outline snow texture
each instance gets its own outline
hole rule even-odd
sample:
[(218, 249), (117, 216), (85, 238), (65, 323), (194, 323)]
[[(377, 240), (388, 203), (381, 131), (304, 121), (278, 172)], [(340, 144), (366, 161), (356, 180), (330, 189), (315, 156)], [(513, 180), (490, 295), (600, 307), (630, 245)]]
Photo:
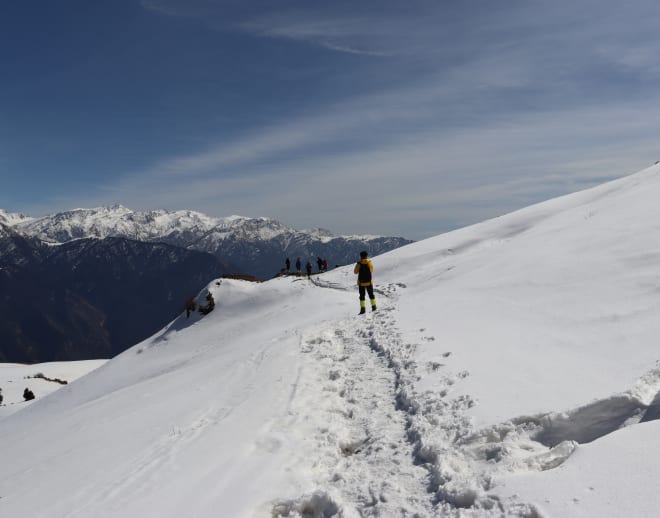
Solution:
[[(64, 383), (68, 384), (94, 370), (104, 364), (108, 360), (84, 360), (86, 361), (54, 362), (28, 365), (22, 364), (0, 363), (0, 388), (3, 398), (2, 404), (0, 404), (0, 420), (34, 403), (36, 399), (41, 398), (61, 388)], [(25, 401), (23, 397), (23, 390), (28, 387), (35, 395), (35, 400)]]
[(219, 516), (244, 517), (425, 517), (651, 517), (659, 514), (660, 353), (656, 343), (660, 332), (660, 223), (660, 165), (631, 176), (373, 257), (378, 311), (360, 316), (352, 265), (308, 279), (285, 277), (259, 284), (227, 279), (212, 281), (197, 297), (202, 302), (211, 290), (217, 305), (208, 316), (182, 314), (160, 332), (70, 384), (1, 421), (0, 515), (16, 517)]

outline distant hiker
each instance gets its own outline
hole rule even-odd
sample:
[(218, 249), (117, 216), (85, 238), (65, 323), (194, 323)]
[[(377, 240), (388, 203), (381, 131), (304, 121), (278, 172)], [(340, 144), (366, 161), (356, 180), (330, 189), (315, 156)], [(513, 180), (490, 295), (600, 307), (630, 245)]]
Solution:
[(309, 261), (307, 261), (306, 266), (307, 276), (311, 278), (312, 268), (313, 268), (311, 262)]
[(29, 401), (35, 399), (35, 395), (34, 394), (29, 388), (25, 388), (23, 395), (25, 401)]
[(317, 257), (317, 265), (319, 273), (321, 273), (323, 269), (323, 260), (321, 257)]
[(354, 268), (354, 273), (358, 275), (358, 279), (357, 281), (359, 289), (360, 308), (360, 314), (366, 313), (365, 292), (368, 292), (371, 304), (372, 311), (376, 311), (376, 300), (374, 295), (372, 278), (373, 264), (368, 258), (368, 252), (363, 250), (360, 254), (360, 261), (357, 262)]
[(323, 262), (323, 270), (326, 271), (328, 270), (328, 263), (327, 259), (324, 259)]
[(301, 261), (299, 257), (298, 257), (296, 261), (296, 267), (297, 273), (301, 273)]
[(285, 261), (286, 269), (286, 273), (288, 273), (290, 272), (291, 262), (289, 258), (287, 257)]
[(212, 311), (213, 311), (215, 304), (214, 299), (210, 291), (209, 291), (206, 296), (207, 304), (204, 306), (200, 305), (199, 310), (200, 314), (206, 315)]
[(185, 306), (187, 318), (189, 318), (190, 314), (195, 311), (197, 306), (194, 297), (190, 297), (186, 302)]
[(0, 405), (2, 404), (3, 400), (2, 390), (0, 387)]

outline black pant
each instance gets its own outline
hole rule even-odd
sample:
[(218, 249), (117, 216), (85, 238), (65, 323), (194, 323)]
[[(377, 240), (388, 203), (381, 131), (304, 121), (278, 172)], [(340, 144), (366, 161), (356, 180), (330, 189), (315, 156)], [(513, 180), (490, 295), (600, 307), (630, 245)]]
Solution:
[(365, 299), (365, 290), (369, 295), (370, 300), (376, 299), (375, 298), (373, 289), (373, 285), (369, 285), (367, 286), (359, 286), (359, 299), (362, 301), (366, 300)]

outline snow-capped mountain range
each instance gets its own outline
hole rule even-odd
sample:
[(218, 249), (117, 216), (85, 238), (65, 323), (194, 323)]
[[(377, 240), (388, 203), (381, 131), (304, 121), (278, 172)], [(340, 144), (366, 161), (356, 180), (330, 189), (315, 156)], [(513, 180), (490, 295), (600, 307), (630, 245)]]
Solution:
[(134, 211), (120, 205), (88, 209), (77, 209), (37, 218), (1, 212), (0, 219), (17, 231), (50, 243), (65, 243), (76, 239), (93, 238), (120, 237), (147, 242), (162, 242), (188, 249), (211, 253), (225, 261), (235, 265), (239, 272), (269, 279), (280, 270), (284, 263), (285, 256), (290, 256), (293, 262), (297, 256), (305, 261), (319, 256), (328, 260), (331, 265), (353, 262), (360, 249), (367, 248), (373, 256), (393, 249), (413, 241), (399, 237), (385, 237), (368, 235), (337, 236), (325, 229), (298, 230), (266, 217), (254, 218), (231, 216), (224, 218), (214, 218), (195, 211)]
[(220, 242), (233, 236), (238, 236), (246, 240), (265, 240), (293, 236), (307, 236), (325, 243), (338, 238), (349, 240), (366, 240), (375, 239), (382, 236), (366, 235), (336, 236), (326, 229), (297, 230), (268, 217), (251, 218), (237, 215), (221, 218), (214, 218), (199, 212), (189, 210), (169, 211), (164, 210), (134, 211), (120, 205), (109, 207), (101, 207), (89, 209), (76, 209), (38, 218), (31, 218), (22, 214), (13, 214), (0, 210), (0, 221), (24, 233), (52, 243), (61, 243), (83, 238), (125, 237), (141, 241), (162, 241), (186, 247), (191, 246), (211, 252)]
[(152, 211), (133, 211), (120, 205), (109, 207), (101, 207), (89, 209), (81, 208), (36, 218), (21, 217), (15, 214), (4, 213), (5, 219), (19, 231), (51, 243), (62, 243), (76, 239), (91, 238), (102, 239), (108, 237), (124, 237), (142, 241), (174, 241), (178, 244), (189, 245), (192, 240), (214, 228), (229, 229), (233, 223), (247, 219), (239, 217), (219, 218), (212, 218), (194, 211), (182, 211), (170, 212), (162, 210)]
[(6, 403), (23, 408), (0, 420), (0, 517), (90, 517), (159, 516), (299, 518), (305, 517), (600, 518), (656, 518), (660, 507), (660, 348), (660, 241), (658, 235), (660, 172), (659, 164), (637, 174), (410, 245), (373, 258), (378, 310), (360, 316), (352, 265), (308, 279), (284, 276), (261, 283), (211, 278), (196, 298), (215, 297), (216, 309), (206, 316), (181, 314), (160, 331), (67, 386), (31, 403), (22, 402), (19, 389), (8, 389)]

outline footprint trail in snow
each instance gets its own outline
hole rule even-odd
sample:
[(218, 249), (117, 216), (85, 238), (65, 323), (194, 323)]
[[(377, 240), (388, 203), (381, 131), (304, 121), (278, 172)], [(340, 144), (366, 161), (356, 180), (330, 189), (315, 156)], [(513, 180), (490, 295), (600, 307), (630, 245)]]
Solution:
[[(385, 303), (378, 313), (327, 325), (302, 339), (302, 351), (306, 357), (291, 410), (300, 415), (301, 420), (315, 420), (309, 439), (313, 444), (314, 458), (308, 459), (316, 490), (297, 499), (275, 502), (272, 516), (428, 516), (433, 510), (432, 496), (428, 493), (429, 471), (414, 463), (414, 447), (408, 435), (408, 413), (399, 400), (400, 380), (387, 355), (375, 345), (379, 335), (393, 332), (393, 321), (389, 315), (390, 309)], [(320, 386), (325, 397), (320, 401), (312, 399)]]
[[(393, 517), (430, 516), (514, 516), (532, 518), (540, 516), (532, 506), (515, 502), (503, 503), (489, 492), (491, 480), (487, 470), (482, 469), (480, 455), (474, 455), (473, 430), (466, 412), (474, 403), (468, 395), (452, 395), (457, 385), (470, 374), (465, 371), (456, 373), (446, 372), (444, 363), (422, 366), (442, 376), (442, 391), (416, 394), (414, 388), (418, 366), (414, 359), (416, 344), (403, 342), (394, 317), (397, 290), (406, 286), (392, 284), (380, 289), (380, 309), (375, 313), (338, 322), (329, 322), (308, 332), (301, 340), (303, 362), (289, 409), (291, 420), (286, 424), (296, 429), (307, 447), (288, 469), (309, 472), (309, 489), (296, 498), (279, 500), (273, 503), (271, 512), (273, 517), (324, 516), (356, 517), (373, 516)], [(441, 359), (446, 362), (451, 355), (450, 351), (440, 351)], [(434, 337), (423, 335), (420, 341), (435, 341)], [(324, 397), (317, 398), (320, 387)]]
[[(451, 371), (452, 351), (424, 329), (418, 329), (417, 344), (405, 342), (395, 320), (397, 292), (404, 285), (392, 284), (380, 288), (378, 312), (324, 324), (307, 331), (301, 340), (301, 365), (289, 405), (289, 418), (281, 426), (281, 433), (293, 430), (303, 447), (287, 469), (308, 474), (307, 486), (297, 498), (274, 501), (271, 512), (274, 517), (320, 516), (359, 517), (372, 516), (394, 517), (423, 516), (540, 518), (541, 512), (533, 505), (520, 501), (516, 496), (501, 498), (497, 493), (498, 480), (519, 472), (552, 470), (564, 463), (580, 445), (629, 425), (660, 418), (660, 367), (647, 372), (630, 391), (599, 400), (568, 412), (519, 417), (481, 429), (474, 428), (468, 410), (477, 403), (460, 389), (461, 381), (470, 376), (469, 371)], [(418, 365), (415, 352), (419, 344), (437, 343), (437, 359)], [(435, 390), (419, 392), (415, 390), (421, 373), (438, 376)]]

